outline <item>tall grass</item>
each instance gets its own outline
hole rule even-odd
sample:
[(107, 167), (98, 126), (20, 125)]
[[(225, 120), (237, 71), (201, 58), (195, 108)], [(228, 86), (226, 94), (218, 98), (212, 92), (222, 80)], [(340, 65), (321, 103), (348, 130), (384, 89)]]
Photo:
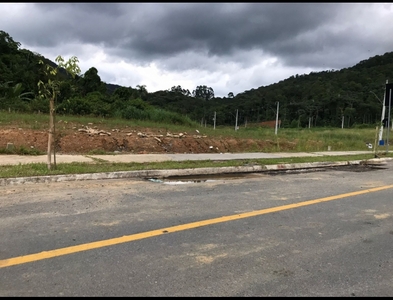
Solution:
[[(163, 120), (168, 122), (160, 122), (154, 121), (154, 116), (147, 116), (145, 120), (138, 119), (134, 118), (130, 119), (120, 118), (109, 118), (86, 116), (56, 115), (56, 122), (61, 122), (76, 125), (86, 125), (90, 124), (99, 125), (102, 129), (136, 127), (157, 128), (165, 128), (174, 131), (183, 131), (193, 129), (199, 126), (198, 123), (192, 121), (188, 118), (184, 116), (182, 120), (177, 122), (176, 121), (179, 116), (173, 113), (163, 111), (160, 115), (157, 111), (157, 120)], [(11, 126), (22, 128), (41, 130), (47, 130), (49, 123), (49, 115), (40, 113), (30, 114), (4, 111), (0, 111), (0, 127)]]
[[(281, 128), (277, 130), (277, 136), (275, 133), (275, 129), (263, 127), (241, 128), (235, 131), (234, 128), (222, 127), (215, 129), (206, 127), (198, 130), (210, 136), (219, 138), (230, 136), (240, 138), (259, 140), (267, 140), (275, 142), (277, 144), (288, 142), (296, 144), (294, 151), (326, 151), (329, 149), (339, 151), (344, 151), (349, 150), (353, 151), (360, 150), (367, 150), (367, 144), (370, 143), (374, 146), (376, 135), (376, 128), (287, 128)], [(383, 147), (378, 148), (383, 149)]]
[[(182, 132), (196, 134), (197, 129), (201, 135), (206, 135), (211, 138), (229, 137), (241, 139), (247, 139), (271, 141), (273, 145), (270, 151), (281, 151), (281, 145), (285, 143), (292, 143), (296, 145), (293, 151), (326, 151), (330, 148), (332, 151), (361, 150), (368, 150), (367, 145), (370, 142), (374, 147), (376, 136), (376, 128), (326, 128), (322, 127), (314, 128), (278, 128), (276, 136), (274, 128), (258, 127), (240, 127), (237, 131), (232, 127), (223, 127), (203, 126), (186, 118), (177, 122), (177, 117), (168, 112), (160, 112), (156, 112), (162, 118), (162, 122), (153, 121), (150, 119), (160, 119), (157, 117), (147, 116), (145, 120), (117, 118), (110, 118), (79, 116), (56, 115), (56, 122), (61, 122), (71, 124), (75, 126), (93, 124), (104, 130), (114, 128), (122, 129), (127, 128), (149, 128), (162, 129), (173, 133)], [(25, 128), (41, 130), (47, 130), (49, 122), (49, 116), (44, 114), (29, 114), (4, 111), (0, 111), (0, 127), (11, 126), (19, 128)], [(378, 146), (377, 142), (377, 149), (381, 150), (385, 150), (387, 146)], [(384, 136), (387, 130), (384, 129)]]

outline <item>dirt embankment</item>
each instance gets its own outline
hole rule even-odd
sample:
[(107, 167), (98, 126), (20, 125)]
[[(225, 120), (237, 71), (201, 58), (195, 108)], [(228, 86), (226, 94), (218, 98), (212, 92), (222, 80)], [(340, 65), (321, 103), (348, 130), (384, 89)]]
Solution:
[[(234, 138), (217, 138), (204, 135), (195, 130), (192, 132), (175, 132), (171, 133), (161, 129), (141, 128), (112, 129), (104, 130), (92, 124), (85, 126), (62, 126), (63, 124), (57, 124), (55, 136), (56, 138), (56, 153), (71, 154), (86, 154), (94, 152), (99, 153), (110, 153), (116, 152), (142, 154), (147, 153), (222, 153), (256, 152), (265, 151), (274, 147), (274, 142), (266, 140), (240, 139)], [(9, 127), (0, 129), (0, 148), (5, 148), (10, 144), (17, 148), (22, 147), (29, 149), (36, 149), (46, 153), (48, 145), (48, 130), (37, 130), (13, 127)], [(290, 151), (296, 146), (294, 143), (280, 143), (280, 150)]]

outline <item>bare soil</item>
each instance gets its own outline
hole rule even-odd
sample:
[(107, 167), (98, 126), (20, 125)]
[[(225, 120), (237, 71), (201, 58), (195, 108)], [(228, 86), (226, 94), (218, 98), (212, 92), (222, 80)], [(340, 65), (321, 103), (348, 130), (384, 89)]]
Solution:
[[(224, 137), (219, 138), (206, 136), (195, 130), (187, 132), (169, 132), (164, 129), (152, 128), (123, 128), (119, 129), (113, 128), (105, 129), (90, 123), (89, 125), (69, 124), (60, 121), (55, 127), (56, 153), (69, 154), (113, 153), (116, 152), (141, 154), (154, 153), (216, 153), (265, 152), (270, 152), (276, 142), (267, 140), (259, 140)], [(35, 149), (45, 153), (48, 148), (48, 130), (39, 130), (35, 129), (19, 128), (15, 126), (2, 126), (0, 129), (0, 149), (10, 147), (31, 149)], [(280, 151), (290, 151), (294, 149), (296, 144), (292, 142), (280, 142)]]

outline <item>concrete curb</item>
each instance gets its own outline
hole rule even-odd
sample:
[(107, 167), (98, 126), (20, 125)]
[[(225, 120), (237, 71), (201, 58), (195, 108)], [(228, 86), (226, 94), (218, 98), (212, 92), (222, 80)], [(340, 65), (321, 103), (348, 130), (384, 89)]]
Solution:
[(320, 162), (308, 163), (288, 164), (266, 165), (245, 166), (227, 167), (205, 168), (174, 169), (162, 170), (148, 170), (126, 171), (80, 174), (58, 175), (23, 177), (11, 178), (0, 178), (0, 186), (23, 184), (44, 183), (87, 180), (117, 179), (134, 178), (164, 178), (174, 176), (212, 175), (221, 174), (250, 173), (277, 171), (286, 171), (319, 168), (333, 167), (353, 165), (382, 165), (386, 164), (388, 160), (392, 160), (392, 158), (376, 158), (376, 159), (335, 162)]

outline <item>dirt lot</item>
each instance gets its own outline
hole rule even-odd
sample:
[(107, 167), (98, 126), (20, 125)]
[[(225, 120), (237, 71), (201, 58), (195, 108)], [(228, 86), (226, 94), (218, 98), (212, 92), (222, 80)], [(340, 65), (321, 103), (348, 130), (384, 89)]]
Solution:
[[(60, 121), (56, 125), (55, 133), (56, 139), (56, 153), (71, 154), (106, 153), (120, 152), (141, 154), (146, 153), (222, 153), (229, 152), (233, 153), (262, 151), (267, 152), (274, 146), (274, 141), (230, 138), (220, 138), (210, 137), (198, 132), (197, 130), (191, 130), (188, 132), (169, 132), (164, 129), (140, 128), (110, 128), (104, 129), (92, 124), (85, 125), (75, 124), (66, 124)], [(0, 148), (5, 148), (10, 147), (12, 143), (15, 148), (24, 147), (28, 149), (36, 149), (46, 153), (48, 145), (48, 131), (20, 128), (14, 126), (0, 127)], [(280, 142), (280, 149), (286, 151), (291, 151), (296, 145), (293, 143), (288, 143)]]

